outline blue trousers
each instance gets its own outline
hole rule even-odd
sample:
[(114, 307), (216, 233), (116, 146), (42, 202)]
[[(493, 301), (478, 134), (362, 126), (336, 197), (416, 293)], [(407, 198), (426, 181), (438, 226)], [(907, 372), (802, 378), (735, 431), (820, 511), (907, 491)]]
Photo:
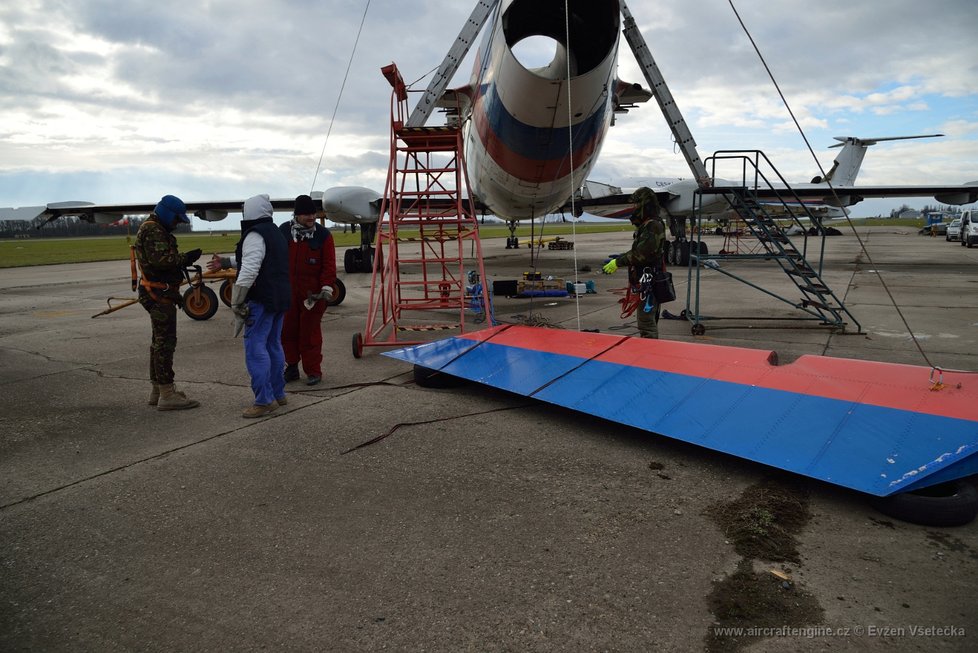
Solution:
[(250, 377), (256, 405), (266, 405), (285, 397), (285, 382), (283, 374), (285, 359), (281, 339), (284, 312), (270, 313), (263, 304), (249, 300), (248, 305), (250, 311), (244, 331), (245, 361)]

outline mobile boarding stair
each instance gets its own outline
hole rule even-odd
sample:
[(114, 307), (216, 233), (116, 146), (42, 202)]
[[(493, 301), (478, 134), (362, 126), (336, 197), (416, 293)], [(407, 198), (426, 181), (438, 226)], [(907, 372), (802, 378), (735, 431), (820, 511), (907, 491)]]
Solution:
[[(860, 324), (832, 290), (822, 276), (825, 251), (825, 230), (820, 219), (798, 197), (762, 151), (748, 150), (744, 151), (719, 151), (706, 160), (714, 180), (717, 167), (735, 165), (740, 168), (740, 184), (705, 187), (698, 191), (696, 223), (702, 228), (703, 203), (714, 203), (716, 195), (721, 195), (744, 224), (750, 236), (762, 246), (747, 254), (726, 252), (709, 255), (701, 241), (703, 228), (697, 229), (697, 241), (689, 261), (686, 309), (682, 314), (691, 322), (693, 335), (702, 335), (705, 331), (704, 321), (723, 319), (764, 319), (757, 316), (708, 316), (701, 313), (700, 300), (701, 269), (705, 266), (758, 290), (806, 314), (798, 317), (766, 319), (811, 320), (843, 332), (851, 325), (857, 334), (862, 332)], [(736, 274), (723, 266), (708, 264), (712, 261), (761, 260), (773, 261), (788, 277), (801, 294), (797, 299), (788, 298)], [(758, 197), (758, 188), (773, 192), (777, 199), (761, 201)], [(788, 234), (788, 228), (793, 226), (800, 228), (800, 243), (796, 244)]]
[[(364, 347), (415, 344), (423, 342), (425, 332), (466, 331), (466, 309), (477, 312), (475, 321), (483, 321), (491, 313), (477, 221), (469, 196), (460, 128), (456, 126), (425, 127), (405, 125), (407, 89), (396, 67), (392, 64), (381, 70), (393, 87), (389, 169), (376, 237), (376, 247), (365, 331), (353, 335), (352, 350), (354, 357), (361, 358)], [(465, 270), (466, 262), (472, 267), (468, 275)], [(431, 321), (432, 316), (440, 316), (440, 322)], [(467, 245), (472, 255), (466, 256)]]

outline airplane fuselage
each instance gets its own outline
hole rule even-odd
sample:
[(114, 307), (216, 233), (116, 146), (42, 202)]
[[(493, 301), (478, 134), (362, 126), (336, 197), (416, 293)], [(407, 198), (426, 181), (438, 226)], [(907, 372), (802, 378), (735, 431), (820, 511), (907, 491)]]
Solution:
[[(540, 218), (564, 204), (591, 171), (613, 116), (612, 91), (614, 87), (621, 11), (617, 0), (571, 0), (570, 5), (570, 43), (567, 47), (563, 0), (510, 0), (502, 2), (493, 24), (477, 54), (470, 90), (472, 97), (470, 117), (464, 124), (467, 167), (473, 193), (500, 217), (510, 220)], [(555, 58), (549, 65), (531, 70), (521, 65), (511, 48), (528, 36), (547, 36), (557, 42)]]

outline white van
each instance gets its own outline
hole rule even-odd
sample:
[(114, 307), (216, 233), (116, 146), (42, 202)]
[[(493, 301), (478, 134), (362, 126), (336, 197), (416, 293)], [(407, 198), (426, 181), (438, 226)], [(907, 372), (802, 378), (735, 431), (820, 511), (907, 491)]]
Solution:
[(966, 246), (970, 248), (978, 244), (978, 209), (970, 209), (964, 211), (961, 215), (961, 224), (960, 241), (962, 246)]

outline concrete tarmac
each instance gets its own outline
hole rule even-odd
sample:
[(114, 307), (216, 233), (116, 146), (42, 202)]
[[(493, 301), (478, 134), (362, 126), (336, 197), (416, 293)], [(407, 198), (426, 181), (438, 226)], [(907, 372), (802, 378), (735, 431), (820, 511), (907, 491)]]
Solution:
[[(770, 475), (769, 468), (476, 385), (436, 390), (416, 386), (410, 368), (370, 347), (358, 361), (351, 354), (351, 338), (364, 327), (371, 275), (342, 274), (349, 296), (325, 315), (325, 380), (317, 387), (289, 384), (289, 405), (260, 420), (240, 418), (252, 398), (240, 340), (233, 340), (228, 309), (201, 323), (179, 315), (176, 383), (203, 407), (166, 413), (147, 407), (149, 319), (138, 305), (92, 320), (110, 296), (129, 297), (128, 261), (0, 270), (0, 651), (375, 650), (700, 651), (716, 621), (706, 597), (741, 559), (706, 511)], [(701, 274), (700, 313), (707, 333), (695, 338), (685, 320), (661, 320), (662, 338), (775, 350), (784, 364), (806, 353), (914, 364), (978, 371), (978, 251), (899, 228), (859, 228), (868, 255), (853, 234), (828, 239), (824, 278), (860, 323), (842, 333), (802, 320), (790, 306), (710, 269)], [(800, 565), (756, 563), (757, 570), (785, 569), (824, 609), (823, 630), (760, 638), (751, 651), (970, 651), (978, 649), (978, 524), (943, 530), (898, 522), (873, 511), (862, 494), (804, 479), (814, 517), (799, 537)], [(542, 251), (536, 270), (548, 276), (594, 280), (597, 292), (580, 298), (494, 299), (497, 319), (635, 335), (634, 319), (620, 320), (615, 289), (625, 286), (625, 271), (610, 277), (599, 274), (605, 256), (629, 248), (631, 231), (578, 237), (575, 251)], [(506, 250), (504, 238), (483, 241), (487, 277), (505, 281), (530, 269), (529, 250)], [(798, 292), (770, 261), (720, 264), (793, 300)], [(666, 308), (675, 315), (685, 307), (686, 277), (674, 269), (680, 299)], [(387, 438), (349, 453), (343, 452), (386, 433)], [(723, 246), (721, 237), (705, 237), (711, 252)]]

